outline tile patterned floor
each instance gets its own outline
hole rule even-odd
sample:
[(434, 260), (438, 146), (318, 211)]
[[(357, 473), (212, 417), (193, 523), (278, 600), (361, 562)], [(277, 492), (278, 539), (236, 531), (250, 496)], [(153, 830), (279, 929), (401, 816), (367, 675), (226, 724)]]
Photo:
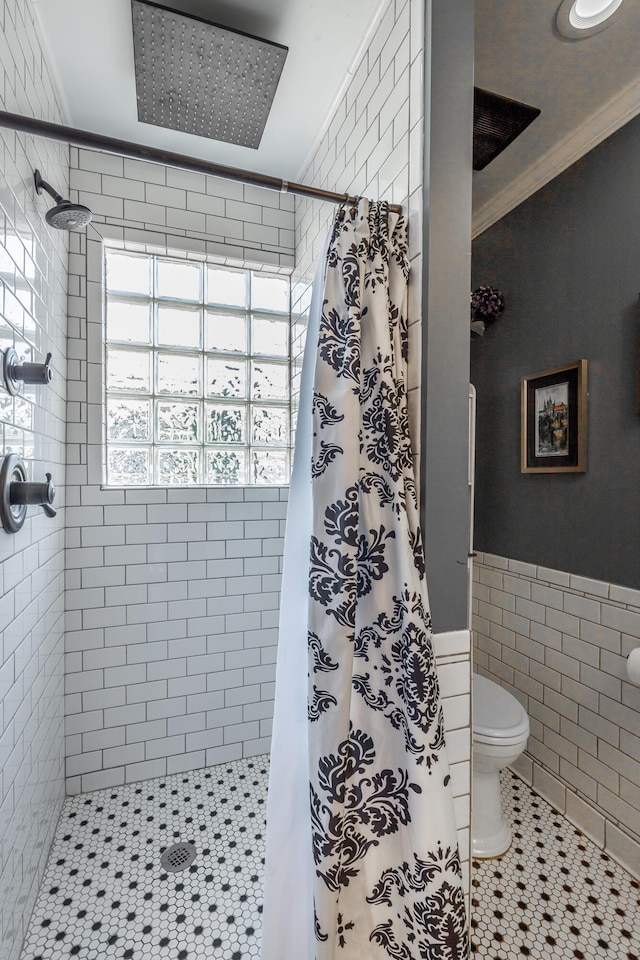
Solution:
[[(259, 757), (192, 772), (79, 796), (66, 801), (24, 946), (21, 960), (201, 960), (242, 960), (259, 956), (268, 758)], [(198, 853), (192, 865), (181, 872), (165, 872), (159, 862), (164, 849), (178, 841), (195, 843)]]
[(493, 960), (599, 960), (640, 960), (640, 885), (595, 845), (512, 774), (506, 774), (502, 782), (503, 805), (511, 820), (514, 840), (510, 849), (501, 860), (474, 861), (472, 873), (472, 957)]
[[(259, 757), (77, 797), (66, 801), (23, 950), (22, 960), (242, 960), (259, 957), (268, 758)], [(503, 781), (504, 802), (514, 828), (513, 848), (500, 860), (475, 862), (473, 874), (472, 957), (493, 960), (640, 960), (640, 885), (510, 773)], [(178, 841), (195, 843), (198, 852), (194, 863), (182, 872), (166, 872), (159, 862), (164, 849)]]

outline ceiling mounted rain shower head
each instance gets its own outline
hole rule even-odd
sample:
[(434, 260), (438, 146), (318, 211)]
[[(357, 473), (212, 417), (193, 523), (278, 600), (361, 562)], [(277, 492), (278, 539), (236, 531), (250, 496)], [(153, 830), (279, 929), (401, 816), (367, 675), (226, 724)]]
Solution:
[(38, 169), (34, 173), (35, 190), (39, 196), (44, 190), (56, 201), (56, 205), (47, 211), (45, 218), (48, 224), (56, 229), (64, 229), (72, 231), (82, 230), (92, 219), (92, 212), (88, 207), (66, 200), (42, 178)]
[(134, 53), (138, 119), (142, 122), (255, 149), (259, 146), (288, 51), (287, 47), (190, 16), (145, 0), (132, 0)]

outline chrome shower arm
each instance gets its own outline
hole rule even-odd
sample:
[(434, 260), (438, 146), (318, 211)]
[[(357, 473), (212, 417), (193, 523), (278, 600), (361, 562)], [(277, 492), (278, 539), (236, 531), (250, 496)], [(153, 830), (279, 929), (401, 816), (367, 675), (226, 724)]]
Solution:
[(34, 173), (35, 190), (39, 196), (44, 189), (57, 203), (63, 202), (64, 198), (47, 182), (42, 179), (40, 171), (36, 169)]

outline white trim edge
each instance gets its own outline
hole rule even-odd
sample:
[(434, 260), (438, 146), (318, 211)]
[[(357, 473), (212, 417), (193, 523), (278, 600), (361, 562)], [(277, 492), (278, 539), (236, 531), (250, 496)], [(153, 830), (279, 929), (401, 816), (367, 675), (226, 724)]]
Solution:
[(441, 659), (447, 657), (462, 657), (470, 655), (471, 647), (471, 631), (468, 629), (436, 633), (434, 633), (433, 638), (434, 653), (437, 659)]

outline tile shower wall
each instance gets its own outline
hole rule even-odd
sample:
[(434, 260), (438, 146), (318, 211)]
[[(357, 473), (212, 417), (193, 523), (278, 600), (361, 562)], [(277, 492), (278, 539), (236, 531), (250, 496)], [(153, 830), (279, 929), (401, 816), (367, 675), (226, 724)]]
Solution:
[(119, 246), (200, 259), (209, 258), (289, 272), (293, 264), (293, 198), (279, 193), (94, 152), (71, 149), (71, 197), (89, 205), (96, 216), (86, 235), (73, 235), (70, 255), (68, 441), (66, 713), (67, 751), (67, 789), (70, 794), (182, 771), (268, 751), (272, 712), (283, 531), (287, 488), (102, 490), (102, 239)]
[(539, 791), (617, 859), (640, 875), (640, 688), (629, 683), (626, 676), (626, 656), (640, 644), (640, 591), (488, 554), (479, 554), (474, 569), (474, 653), (476, 666), (515, 694), (529, 713), (531, 728), (527, 755), (518, 768)]
[[(44, 220), (47, 201), (36, 197), (32, 182), (36, 166), (64, 195), (68, 186), (68, 148), (5, 131), (0, 136), (0, 348), (14, 347), (20, 356), (39, 361), (49, 350), (53, 355), (54, 379), (49, 388), (25, 386), (15, 399), (0, 384), (0, 445), (3, 455), (12, 451), (24, 457), (30, 478), (43, 480), (47, 469), (54, 475), (58, 516), (48, 520), (39, 508), (29, 508), (25, 525), (15, 536), (0, 531), (0, 960), (13, 960), (18, 956), (29, 916), (33, 906), (64, 795), (63, 762), (64, 508), (67, 234), (49, 229)], [(18, 0), (0, 5), (0, 104), (2, 109), (61, 122), (62, 115), (30, 2)]]
[[(409, 401), (416, 462), (419, 468), (419, 400), (421, 339), (420, 316), (421, 276), (422, 152), (424, 132), (424, 105), (423, 84), (424, 62), (424, 5), (417, 0), (392, 0), (386, 6), (370, 43), (355, 68), (348, 84), (301, 179), (327, 189), (384, 200), (402, 205), (409, 216), (411, 275), (409, 301), (410, 345)], [(313, 274), (335, 210), (327, 204), (299, 198), (296, 205), (296, 267), (294, 271), (293, 311), (294, 358), (297, 354), (294, 382), (298, 387)]]
[[(418, 0), (391, 0), (382, 12), (380, 20), (326, 128), (302, 180), (334, 191), (382, 199), (402, 205), (409, 215), (411, 275), (409, 289), (409, 406), (417, 473), (420, 469), (419, 435), (421, 340), (421, 270), (422, 154), (424, 130), (424, 4)], [(470, 799), (470, 637), (466, 631), (436, 636), (436, 651), (445, 707), (461, 855), (468, 880)], [(314, 272), (335, 210), (326, 204), (304, 199), (296, 202), (296, 265), (293, 276), (294, 390), (299, 387), (304, 341)]]

